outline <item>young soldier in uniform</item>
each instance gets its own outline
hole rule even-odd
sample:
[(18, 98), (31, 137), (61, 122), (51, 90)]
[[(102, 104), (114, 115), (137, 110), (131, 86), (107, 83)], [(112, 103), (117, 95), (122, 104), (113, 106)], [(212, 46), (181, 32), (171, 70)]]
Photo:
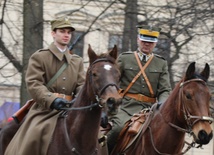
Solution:
[[(139, 33), (137, 39), (138, 47), (137, 51), (131, 52), (125, 52), (119, 55), (118, 60), (119, 67), (121, 72), (120, 82), (120, 86), (122, 90), (121, 95), (123, 96), (122, 103), (121, 107), (117, 114), (113, 115), (110, 120), (113, 124), (112, 129), (107, 135), (109, 154), (116, 144), (119, 133), (124, 125), (126, 121), (130, 119), (133, 114), (138, 113), (143, 109), (149, 107), (156, 102), (163, 103), (167, 98), (171, 90), (167, 62), (164, 58), (153, 53), (153, 49), (154, 49), (157, 43), (160, 32), (160, 29), (158, 28), (147, 26), (138, 26), (138, 31)], [(142, 64), (142, 71), (145, 73), (140, 72), (139, 77), (135, 76), (141, 71), (140, 67)], [(132, 86), (133, 80), (134, 82)]]
[[(28, 113), (26, 119), (19, 129), (9, 145), (6, 151), (5, 155), (46, 155), (49, 143), (54, 130), (59, 115), (60, 109), (66, 106), (68, 101), (69, 101), (78, 93), (82, 86), (85, 80), (85, 75), (83, 66), (83, 62), (82, 58), (74, 54), (70, 54), (68, 47), (70, 41), (72, 36), (72, 33), (75, 29), (71, 26), (71, 22), (65, 18), (62, 18), (51, 21), (52, 31), (51, 33), (54, 40), (47, 49), (42, 49), (37, 51), (33, 54), (29, 60), (29, 63), (26, 74), (26, 80), (27, 88), (30, 94), (35, 101), (35, 102)], [(68, 63), (66, 67), (54, 81), (51, 85), (48, 85), (49, 81), (55, 76), (58, 71), (65, 63)]]

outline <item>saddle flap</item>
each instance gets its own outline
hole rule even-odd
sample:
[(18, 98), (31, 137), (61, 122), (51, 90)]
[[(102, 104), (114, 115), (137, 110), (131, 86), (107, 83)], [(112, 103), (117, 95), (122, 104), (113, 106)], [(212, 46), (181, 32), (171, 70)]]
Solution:
[(127, 121), (118, 138), (117, 147), (116, 146), (112, 152), (113, 155), (114, 153), (115, 152), (123, 152), (126, 148), (131, 143), (135, 140), (141, 131), (142, 131), (144, 123), (147, 118), (149, 114), (149, 110), (147, 109), (148, 110), (144, 110), (137, 114), (134, 114), (132, 118), (128, 121)]

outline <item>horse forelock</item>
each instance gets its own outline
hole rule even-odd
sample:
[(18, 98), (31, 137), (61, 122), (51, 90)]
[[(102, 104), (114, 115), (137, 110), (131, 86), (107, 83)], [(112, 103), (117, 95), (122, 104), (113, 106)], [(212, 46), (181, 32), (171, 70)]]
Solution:
[(91, 64), (89, 65), (93, 65), (95, 62), (99, 62), (100, 59), (101, 61), (104, 60), (111, 62), (113, 64), (115, 64), (116, 60), (107, 53), (103, 53), (99, 55), (98, 55), (96, 60)]
[(192, 79), (200, 79), (206, 82), (207, 82), (207, 79), (200, 74), (198, 73), (196, 73), (194, 74)]
[(204, 68), (200, 73), (198, 68), (197, 70), (195, 67), (195, 62), (191, 63), (188, 67), (188, 68), (186, 72), (185, 81), (193, 79), (200, 79), (206, 82), (208, 81), (209, 76), (210, 72), (210, 68), (208, 64), (206, 64)]

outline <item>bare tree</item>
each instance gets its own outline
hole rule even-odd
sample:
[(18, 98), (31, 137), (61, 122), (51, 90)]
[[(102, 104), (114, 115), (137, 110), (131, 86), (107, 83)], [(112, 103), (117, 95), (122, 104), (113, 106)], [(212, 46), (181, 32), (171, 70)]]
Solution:
[[(85, 32), (89, 32), (93, 25), (98, 24), (105, 32), (109, 32), (109, 28), (111, 25), (111, 33), (118, 24), (121, 30), (115, 29), (115, 34), (123, 32), (122, 43), (122, 52), (129, 50), (136, 50), (137, 44), (136, 40), (137, 32), (136, 25), (141, 22), (158, 26), (162, 28), (160, 43), (159, 48), (156, 52), (164, 56), (168, 61), (172, 84), (176, 82), (174, 78), (181, 75), (181, 68), (179, 72), (172, 67), (180, 65), (183, 69), (189, 61), (194, 59), (196, 60), (200, 58), (201, 62), (211, 62), (213, 46), (213, 43), (206, 47), (204, 56), (201, 56), (201, 53), (191, 52), (193, 47), (197, 47), (202, 42), (196, 42), (201, 38), (205, 38), (210, 41), (214, 34), (214, 25), (213, 21), (214, 13), (214, 0), (200, 0), (202, 1), (191, 0), (187, 1), (179, 0), (149, 1), (145, 0), (117, 0), (113, 1), (111, 0), (99, 3), (91, 1), (82, 1), (74, 2), (79, 4), (79, 9), (70, 11), (68, 10), (64, 11), (64, 15), (74, 16), (76, 12), (83, 12), (90, 5), (95, 5), (100, 12), (93, 16), (88, 16), (91, 12), (87, 12), (85, 21), (88, 27)], [(43, 38), (43, 22), (43, 0), (25, 0), (24, 5), (21, 3), (14, 3), (11, 1), (5, 0), (1, 2), (1, 16), (0, 23), (1, 29), (0, 46), (0, 50), (9, 61), (0, 67), (1, 71), (8, 64), (12, 64), (22, 76), (21, 98), (23, 104), (28, 98), (24, 78), (29, 56), (38, 49), (42, 48)], [(12, 20), (5, 21), (5, 16), (7, 12), (7, 6), (13, 6), (21, 13), (24, 9), (23, 17), (19, 17), (20, 19), (19, 24), (11, 22)], [(119, 24), (116, 18), (109, 18), (116, 14), (124, 18), (124, 25)], [(9, 44), (3, 36), (7, 36), (5, 29), (7, 29), (7, 35), (11, 36), (13, 43)], [(22, 62), (14, 51), (23, 51)], [(109, 25), (104, 22), (104, 17), (112, 23)], [(57, 5), (62, 4), (59, 1)], [(24, 22), (21, 25), (22, 18)]]
[[(199, 46), (200, 42), (197, 42), (197, 38), (204, 36), (207, 36), (207, 39), (214, 36), (214, 30), (213, 32), (214, 26), (213, 20), (214, 14), (214, 1), (210, 0), (195, 1), (195, 0), (186, 1), (180, 0), (151, 1), (150, 2), (142, 0), (139, 7), (139, 15), (144, 22), (158, 26), (162, 28), (162, 32), (161, 33), (165, 40), (166, 40), (165, 45), (166, 43), (170, 44), (170, 48), (166, 48), (163, 54), (168, 61), (170, 74), (171, 74), (171, 82), (173, 86), (175, 82), (173, 78), (177, 75), (181, 76), (183, 69), (180, 69), (180, 73), (178, 74), (178, 70), (174, 71), (172, 67), (175, 66), (176, 61), (182, 57), (186, 57), (191, 54), (191, 57), (185, 62), (182, 61), (180, 65), (182, 65), (181, 68), (184, 68), (188, 62), (192, 59), (198, 60), (198, 57), (201, 57), (201, 53), (191, 53), (191, 45), (195, 41), (195, 46)], [(203, 61), (208, 61), (205, 58)], [(209, 56), (212, 57), (212, 55)], [(211, 59), (208, 60), (211, 61)]]
[(122, 52), (128, 51), (129, 50), (133, 51), (137, 49), (137, 28), (136, 28), (138, 21), (137, 17), (138, 11), (138, 9), (137, 4), (138, 0), (128, 0), (126, 1), (125, 12), (125, 17), (123, 33), (122, 46)]
[[(43, 44), (43, 0), (25, 0), (23, 6), (23, 52), (22, 63), (15, 57), (11, 50), (10, 51), (8, 46), (7, 48), (4, 42), (1, 37), (0, 40), (0, 49), (7, 58), (13, 65), (17, 70), (17, 71), (21, 73), (22, 78), (21, 85), (21, 91), (20, 89), (21, 97), (21, 103), (22, 105), (30, 98), (28, 93), (27, 92), (25, 82), (25, 73), (28, 62), (28, 60), (32, 53), (41, 48), (42, 48)], [(7, 4), (7, 0), (3, 1), (3, 7), (1, 20), (1, 24), (7, 25), (8, 24), (4, 21), (5, 9), (7, 5), (11, 5), (12, 4)], [(3, 35), (3, 25), (1, 31), (2, 37)], [(19, 40), (15, 40), (16, 43), (20, 42)], [(7, 27), (9, 32), (10, 32), (10, 27)], [(11, 36), (13, 39), (13, 34), (11, 31)]]
[(30, 98), (28, 94), (26, 89), (25, 78), (25, 74), (28, 63), (29, 57), (37, 50), (42, 48), (43, 46), (43, 0), (24, 0), (24, 18), (23, 16), (24, 21), (23, 28), (24, 34), (23, 53), (23, 57), (22, 64), (23, 62), (22, 76), (21, 95), (21, 103), (23, 104)]

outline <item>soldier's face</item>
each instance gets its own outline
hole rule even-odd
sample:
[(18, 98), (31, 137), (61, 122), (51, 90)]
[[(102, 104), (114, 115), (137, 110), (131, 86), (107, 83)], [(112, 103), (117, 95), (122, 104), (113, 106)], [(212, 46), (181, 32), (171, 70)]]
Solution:
[(141, 41), (139, 38), (138, 40), (138, 44), (139, 48), (141, 51), (142, 52), (146, 54), (148, 54), (152, 53), (153, 49), (154, 49), (157, 43), (151, 42)]
[(71, 29), (67, 28), (62, 28), (60, 29), (56, 29), (56, 31), (54, 31), (53, 30), (52, 35), (54, 39), (54, 42), (57, 44), (59, 44), (63, 46), (64, 46), (68, 45), (72, 36), (72, 32)]

